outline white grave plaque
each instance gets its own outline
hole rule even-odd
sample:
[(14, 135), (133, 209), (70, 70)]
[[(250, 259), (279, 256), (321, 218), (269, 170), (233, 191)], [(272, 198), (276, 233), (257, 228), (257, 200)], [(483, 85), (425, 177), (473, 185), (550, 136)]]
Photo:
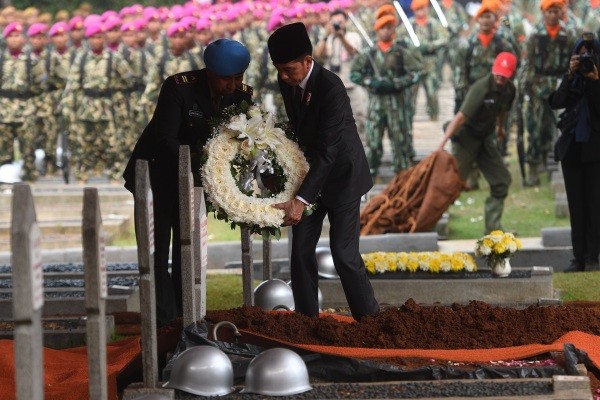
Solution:
[(32, 303), (32, 308), (37, 311), (42, 307), (44, 303), (43, 274), (41, 254), (41, 235), (39, 227), (37, 223), (32, 223), (29, 234), (31, 263)]
[(202, 258), (201, 261), (201, 267), (206, 268), (208, 264), (207, 251), (208, 243), (208, 220), (206, 214), (203, 214), (200, 219), (200, 241)]
[(153, 193), (151, 189), (149, 189), (147, 195), (148, 222), (149, 246), (150, 255), (155, 252), (154, 241), (154, 223), (153, 200)]
[(104, 230), (100, 227), (99, 234), (99, 271), (100, 293), (100, 298), (106, 299), (108, 296), (107, 269), (106, 256), (105, 246), (106, 244), (106, 234)]

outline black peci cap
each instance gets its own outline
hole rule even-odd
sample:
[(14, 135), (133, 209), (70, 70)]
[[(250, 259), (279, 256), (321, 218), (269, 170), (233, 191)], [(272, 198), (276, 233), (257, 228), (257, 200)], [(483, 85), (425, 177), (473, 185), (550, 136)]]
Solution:
[(268, 40), (268, 47), (271, 59), (275, 64), (284, 64), (295, 60), (305, 54), (312, 54), (312, 45), (305, 26), (302, 22), (298, 22), (280, 27), (272, 33)]

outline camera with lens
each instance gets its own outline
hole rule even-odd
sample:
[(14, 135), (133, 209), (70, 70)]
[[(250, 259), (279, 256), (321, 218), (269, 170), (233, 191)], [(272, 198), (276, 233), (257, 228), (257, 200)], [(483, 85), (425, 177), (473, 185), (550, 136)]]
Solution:
[(589, 73), (594, 71), (594, 62), (595, 56), (593, 52), (594, 46), (593, 47), (594, 36), (592, 32), (586, 32), (582, 34), (582, 38), (585, 44), (586, 52), (580, 55), (579, 60), (579, 70), (582, 75), (585, 75)]
[(335, 22), (333, 23), (332, 24), (333, 28), (335, 31), (339, 31), (341, 29), (341, 25), (339, 23)]

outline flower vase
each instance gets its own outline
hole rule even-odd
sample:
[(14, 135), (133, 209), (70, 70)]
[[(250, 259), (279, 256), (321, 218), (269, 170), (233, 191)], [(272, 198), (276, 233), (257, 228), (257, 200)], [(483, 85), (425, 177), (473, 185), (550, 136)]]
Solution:
[(491, 263), (491, 272), (493, 276), (500, 277), (508, 277), (511, 272), (511, 267), (510, 263), (509, 258), (503, 258)]

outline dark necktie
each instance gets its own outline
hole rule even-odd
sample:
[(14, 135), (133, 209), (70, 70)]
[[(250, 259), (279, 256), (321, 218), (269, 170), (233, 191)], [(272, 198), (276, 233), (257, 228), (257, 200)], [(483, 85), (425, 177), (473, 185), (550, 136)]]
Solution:
[(302, 89), (300, 86), (296, 86), (294, 89), (293, 105), (294, 115), (297, 121), (298, 118), (299, 119), (301, 111), (302, 103)]

